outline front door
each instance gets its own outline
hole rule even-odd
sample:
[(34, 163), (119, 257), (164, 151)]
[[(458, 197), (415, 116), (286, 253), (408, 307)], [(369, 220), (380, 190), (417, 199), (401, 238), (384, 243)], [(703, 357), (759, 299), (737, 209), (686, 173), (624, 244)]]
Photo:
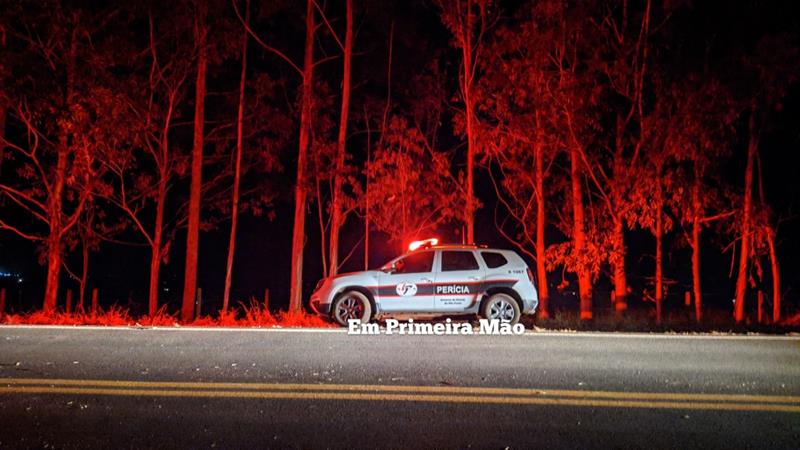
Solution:
[(387, 312), (424, 312), (432, 310), (434, 301), (433, 291), (434, 285), (434, 279), (432, 271), (433, 265), (434, 251), (422, 251), (408, 255), (395, 262), (395, 270), (390, 273), (381, 273), (378, 278), (380, 285), (377, 290), (377, 295), (381, 306), (381, 310)]
[(479, 290), (485, 276), (476, 259), (474, 252), (467, 250), (441, 250), (439, 269), (436, 275), (435, 300), (435, 311), (463, 311), (473, 306), (477, 298)]

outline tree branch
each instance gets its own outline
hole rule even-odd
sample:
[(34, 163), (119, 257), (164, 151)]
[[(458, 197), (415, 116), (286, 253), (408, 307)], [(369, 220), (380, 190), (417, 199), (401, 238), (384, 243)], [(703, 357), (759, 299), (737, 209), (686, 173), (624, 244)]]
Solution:
[(23, 238), (28, 240), (35, 241), (43, 241), (44, 238), (26, 233), (13, 226), (8, 224), (0, 217), (0, 229), (5, 229), (13, 232)]
[(248, 33), (252, 36), (254, 40), (266, 50), (275, 54), (286, 62), (299, 74), (301, 78), (304, 78), (304, 72), (287, 56), (279, 50), (269, 45), (261, 39), (258, 36), (251, 28), (241, 15), (236, 4), (236, 0), (232, 0), (233, 7), (238, 18)]
[(344, 51), (344, 46), (337, 34), (328, 20), (324, 12), (317, 2), (316, 0), (313, 0), (314, 5), (320, 14), (325, 24), (332, 34), (336, 42), (342, 51)]

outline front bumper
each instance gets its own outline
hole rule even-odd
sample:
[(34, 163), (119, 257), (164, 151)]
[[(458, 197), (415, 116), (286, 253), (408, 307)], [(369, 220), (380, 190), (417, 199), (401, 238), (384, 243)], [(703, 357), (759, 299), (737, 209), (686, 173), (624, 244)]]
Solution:
[(310, 302), (310, 306), (313, 311), (318, 315), (323, 316), (329, 316), (330, 312), (331, 304), (329, 303), (322, 303), (318, 297), (312, 297)]

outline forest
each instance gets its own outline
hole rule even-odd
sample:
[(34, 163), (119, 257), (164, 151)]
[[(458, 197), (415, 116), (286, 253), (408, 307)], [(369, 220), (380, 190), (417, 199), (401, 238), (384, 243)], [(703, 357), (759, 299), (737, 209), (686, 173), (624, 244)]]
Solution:
[[(204, 314), (234, 316), (248, 299), (293, 313), (303, 312), (316, 280), (345, 271), (376, 267), (404, 251), (412, 240), (436, 236), (445, 242), (488, 244), (517, 250), (530, 263), (540, 297), (539, 320), (565, 309), (587, 322), (606, 312), (620, 318), (640, 309), (660, 324), (670, 304), (698, 324), (710, 308), (723, 310), (733, 323), (778, 323), (798, 310), (797, 224), (791, 208), (800, 195), (793, 159), (800, 143), (797, 77), (800, 72), (798, 17), (791, 2), (644, 0), (430, 0), (392, 2), (377, 0), (212, 0), (140, 1), (1, 0), (0, 23), (0, 269), (4, 270), (0, 311), (35, 311), (47, 315), (96, 308), (98, 291), (103, 304), (119, 303), (146, 318), (170, 313), (186, 324)], [(16, 281), (28, 280), (24, 297)]]

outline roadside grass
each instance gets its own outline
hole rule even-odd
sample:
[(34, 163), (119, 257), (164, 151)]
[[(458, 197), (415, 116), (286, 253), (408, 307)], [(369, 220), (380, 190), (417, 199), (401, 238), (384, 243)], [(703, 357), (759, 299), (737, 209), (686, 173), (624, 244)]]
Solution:
[(655, 314), (651, 311), (631, 309), (618, 314), (613, 311), (604, 311), (596, 312), (592, 320), (581, 320), (577, 311), (567, 310), (556, 310), (551, 313), (551, 317), (544, 319), (537, 317), (522, 319), (527, 328), (532, 328), (544, 331), (586, 331), (609, 332), (644, 332), (667, 333), (757, 333), (775, 334), (796, 333), (800, 332), (800, 313), (790, 316), (777, 324), (765, 323), (759, 324), (754, 318), (748, 317), (743, 324), (736, 324), (730, 312), (717, 310), (704, 311), (702, 321), (698, 323), (690, 311), (672, 311), (663, 313), (661, 324), (656, 322)]
[[(270, 313), (269, 309), (255, 299), (251, 299), (249, 303), (250, 304), (240, 303), (244, 316), (241, 321), (241, 325), (231, 325), (234, 326), (248, 326), (252, 327), (271, 326), (275, 326), (277, 322), (276, 318)], [(229, 316), (228, 320), (231, 324), (236, 323)]]
[(36, 311), (25, 314), (9, 314), (5, 315), (0, 323), (7, 324), (50, 325), (84, 325), (117, 326), (132, 325), (133, 321), (128, 311), (117, 306), (112, 306), (106, 310), (100, 309), (95, 313), (88, 313), (79, 311), (71, 313), (62, 312), (46, 313), (42, 311)]
[(169, 314), (167, 311), (167, 305), (164, 305), (159, 308), (155, 314), (151, 316), (150, 315), (139, 318), (135, 323), (144, 326), (174, 326), (178, 323), (177, 314)]
[(217, 320), (218, 325), (226, 327), (236, 326), (238, 322), (237, 315), (237, 309), (229, 309), (226, 311), (220, 311)]
[(241, 302), (239, 307), (233, 307), (224, 312), (220, 311), (215, 315), (203, 315), (184, 325), (178, 318), (178, 313), (169, 313), (165, 304), (152, 316), (133, 317), (127, 309), (114, 305), (107, 309), (98, 308), (97, 312), (93, 314), (80, 311), (70, 312), (59, 311), (48, 313), (37, 311), (22, 313), (4, 314), (0, 319), (0, 324), (13, 325), (65, 325), (80, 326), (84, 325), (113, 326), (169, 327), (174, 326), (197, 327), (261, 327), (288, 328), (301, 327), (324, 328), (334, 325), (315, 315), (304, 312), (292, 312), (280, 311), (275, 314), (254, 299), (247, 304)]
[[(546, 331), (568, 331), (671, 333), (732, 333), (795, 334), (800, 333), (800, 312), (793, 312), (778, 324), (758, 323), (755, 316), (747, 316), (744, 324), (736, 324), (730, 311), (709, 309), (705, 311), (701, 324), (694, 320), (693, 312), (688, 309), (665, 311), (661, 324), (656, 323), (654, 311), (648, 309), (632, 308), (619, 315), (608, 309), (596, 311), (592, 320), (581, 321), (577, 311), (569, 309), (554, 309), (549, 318), (524, 316), (522, 322), (527, 329)], [(314, 328), (331, 328), (337, 325), (304, 311), (296, 312), (281, 311), (273, 312), (262, 303), (253, 298), (246, 302), (242, 302), (224, 312), (201, 316), (188, 323), (181, 323), (177, 312), (170, 313), (165, 304), (152, 316), (134, 316), (127, 309), (114, 305), (106, 309), (100, 308), (94, 313), (79, 310), (72, 312), (57, 311), (49, 314), (41, 311), (0, 315), (0, 324), (49, 325), (79, 326), (84, 325), (107, 326), (173, 327), (242, 327), (287, 328), (301, 327)]]
[(294, 312), (282, 311), (278, 313), (278, 322), (280, 326), (287, 327), (298, 327), (321, 328), (328, 328), (336, 326), (333, 323), (326, 321), (319, 316), (302, 312)]

